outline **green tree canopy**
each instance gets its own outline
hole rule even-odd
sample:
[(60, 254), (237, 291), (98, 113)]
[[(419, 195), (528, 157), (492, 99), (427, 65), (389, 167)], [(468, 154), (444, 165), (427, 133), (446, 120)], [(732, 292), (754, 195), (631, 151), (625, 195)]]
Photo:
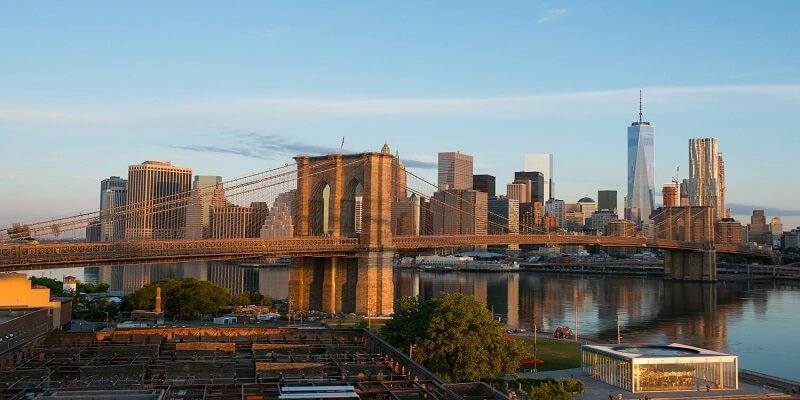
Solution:
[(64, 296), (63, 286), (63, 282), (52, 278), (42, 277), (37, 277), (33, 276), (29, 278), (33, 286), (34, 285), (43, 286), (49, 288), (52, 296)]
[(521, 341), (506, 337), (504, 327), (492, 318), (491, 313), (479, 302), (471, 297), (460, 294), (443, 293), (439, 297), (426, 301), (417, 297), (401, 299), (397, 304), (393, 319), (383, 328), (382, 332), (389, 342), (402, 349), (408, 349), (411, 344), (415, 345), (413, 357), (438, 375), (451, 382), (476, 381), (482, 377), (494, 377), (511, 373), (519, 368), (521, 360), (529, 354), (527, 345)]
[(251, 298), (250, 293), (246, 292), (242, 292), (238, 294), (234, 296), (233, 296), (231, 304), (235, 306), (245, 307), (251, 304)]
[(218, 312), (220, 308), (228, 305), (231, 299), (228, 290), (218, 286), (208, 281), (200, 281), (190, 278), (180, 280), (168, 279), (146, 285), (136, 292), (126, 298), (124, 306), (126, 310), (142, 309), (151, 310), (154, 306), (156, 287), (162, 287), (162, 308), (168, 316), (181, 319), (194, 319), (203, 314), (213, 314)]
[(78, 282), (77, 287), (77, 293), (85, 293), (89, 294), (96, 293), (102, 293), (108, 291), (109, 285), (105, 283), (101, 283), (97, 284), (90, 283)]

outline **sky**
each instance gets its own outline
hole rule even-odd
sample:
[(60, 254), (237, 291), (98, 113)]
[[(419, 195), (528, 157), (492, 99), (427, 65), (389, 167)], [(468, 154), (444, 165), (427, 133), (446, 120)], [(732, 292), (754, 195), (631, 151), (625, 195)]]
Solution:
[(98, 208), (99, 181), (111, 175), (127, 175), (127, 166), (156, 158), (192, 168), (196, 174), (235, 177), (285, 164), (298, 153), (321, 154), (337, 150), (344, 136), (347, 151), (379, 150), (385, 140), (415, 172), (435, 180), (436, 152), (458, 150), (475, 156), (475, 172), (496, 175), (500, 194), (521, 167), (524, 153), (553, 153), (556, 196), (570, 202), (605, 189), (618, 189), (621, 205), (626, 185), (626, 129), (638, 116), (638, 92), (643, 91), (643, 117), (655, 126), (656, 189), (672, 179), (680, 165), (679, 179), (688, 177), (688, 138), (717, 137), (726, 161), (728, 201), (737, 205), (735, 214), (749, 214), (747, 207), (766, 207), (776, 215), (800, 215), (800, 187), (796, 181), (798, 124), (792, 120), (800, 109), (800, 53), (798, 49), (800, 1), (755, 2), (525, 1), (458, 1), (282, 1), (2, 2), (0, 12), (0, 226)]

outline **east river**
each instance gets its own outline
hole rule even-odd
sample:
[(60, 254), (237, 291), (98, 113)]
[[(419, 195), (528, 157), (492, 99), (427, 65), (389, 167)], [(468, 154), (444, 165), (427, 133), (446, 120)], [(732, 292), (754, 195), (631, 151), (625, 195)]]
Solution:
[[(435, 273), (404, 270), (395, 272), (395, 293), (397, 297), (415, 295), (430, 298), (443, 291), (458, 292), (474, 296), (486, 306), (511, 329), (532, 330), (534, 320), (541, 331), (553, 331), (555, 327), (565, 325), (575, 330), (577, 309), (577, 335), (609, 341), (616, 340), (618, 317), (623, 342), (671, 343), (680, 342), (740, 356), (740, 367), (800, 381), (800, 282), (752, 281), (720, 282), (713, 284), (668, 282), (652, 278), (543, 274), (530, 272), (508, 273)], [(108, 283), (113, 291), (134, 291), (145, 284), (162, 279), (191, 277), (213, 281), (234, 293), (255, 290), (278, 299), (288, 297), (289, 267), (242, 267), (233, 263), (184, 263), (146, 266), (124, 266), (28, 271), (28, 275), (45, 276), (59, 279), (68, 274), (84, 281)]]

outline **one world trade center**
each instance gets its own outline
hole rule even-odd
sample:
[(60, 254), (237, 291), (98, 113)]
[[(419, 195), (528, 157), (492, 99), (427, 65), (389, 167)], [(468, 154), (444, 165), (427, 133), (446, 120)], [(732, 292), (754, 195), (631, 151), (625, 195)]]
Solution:
[(654, 178), (654, 127), (648, 122), (642, 120), (641, 99), (641, 90), (640, 93), (639, 121), (631, 124), (628, 128), (628, 188), (626, 200), (626, 218), (633, 221), (648, 224), (649, 218), (654, 208), (654, 195), (655, 191)]

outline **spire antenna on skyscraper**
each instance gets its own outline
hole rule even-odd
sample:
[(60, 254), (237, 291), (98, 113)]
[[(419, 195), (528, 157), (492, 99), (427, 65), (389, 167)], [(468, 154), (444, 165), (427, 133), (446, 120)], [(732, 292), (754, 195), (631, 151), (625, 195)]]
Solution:
[(642, 91), (640, 88), (639, 93), (639, 122), (641, 125), (642, 121)]

